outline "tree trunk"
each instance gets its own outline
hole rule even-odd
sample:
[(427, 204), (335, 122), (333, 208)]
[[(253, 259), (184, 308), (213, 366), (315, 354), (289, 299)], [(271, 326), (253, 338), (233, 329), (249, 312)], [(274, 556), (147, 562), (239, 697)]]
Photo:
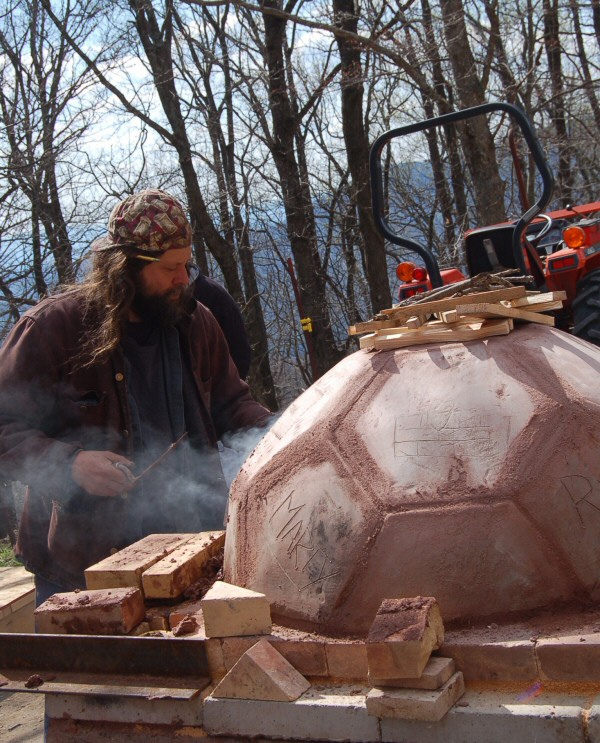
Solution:
[[(391, 296), (384, 242), (384, 238), (376, 227), (372, 212), (369, 167), (369, 144), (363, 117), (363, 74), (361, 60), (361, 49), (339, 35), (336, 39), (342, 66), (341, 94), (343, 131), (348, 165), (352, 179), (351, 196), (357, 207), (359, 228), (363, 243), (366, 271), (372, 309), (376, 313), (391, 305)], [(356, 33), (358, 26), (358, 15), (354, 0), (333, 0), (333, 8), (335, 16), (335, 25), (342, 29)]]
[(557, 0), (543, 0), (544, 18), (544, 45), (548, 62), (551, 81), (551, 96), (549, 96), (549, 109), (558, 139), (558, 157), (557, 194), (564, 206), (570, 203), (572, 196), (572, 180), (570, 146), (567, 125), (562, 73), (561, 51), (559, 29), (559, 6)]
[[(459, 128), (462, 146), (466, 161), (473, 183), (475, 206), (478, 220), (481, 225), (504, 221), (507, 217), (504, 200), (505, 185), (500, 176), (496, 158), (494, 141), (487, 122), (484, 117), (477, 116), (464, 122)], [(444, 33), (455, 78), (455, 83), (461, 108), (468, 108), (486, 103), (485, 93), (477, 73), (476, 64), (469, 43), (464, 18), (464, 11), (461, 0), (441, 0)]]
[(159, 25), (152, 4), (146, 0), (128, 0), (134, 14), (137, 31), (151, 68), (155, 86), (165, 114), (169, 122), (173, 135), (172, 143), (177, 153), (184, 181), (193, 232), (193, 238), (196, 256), (200, 267), (204, 273), (208, 273), (208, 265), (204, 251), (205, 244), (217, 261), (229, 286), (233, 287), (233, 294), (238, 297), (242, 295), (241, 285), (232, 248), (216, 229), (207, 209), (193, 164), (192, 151), (176, 88), (171, 48), (172, 36), (172, 15), (169, 8), (161, 28)]
[[(312, 337), (316, 355), (317, 371), (320, 376), (340, 360), (344, 354), (337, 347), (334, 340), (326, 294), (326, 281), (317, 246), (315, 218), (308, 184), (301, 176), (294, 149), (295, 131), (299, 123), (292, 111), (285, 72), (284, 48), (285, 21), (265, 13), (263, 17), (265, 32), (265, 52), (268, 71), (269, 96), (273, 130), (273, 135), (270, 145), (282, 189), (282, 195), (287, 221), (287, 232), (294, 258), (304, 310), (312, 323)], [(277, 0), (265, 0), (265, 6), (278, 7)]]
[(574, 0), (569, 0), (569, 4), (571, 9), (581, 69), (584, 81), (584, 90), (592, 111), (596, 128), (600, 133), (600, 106), (595, 93), (595, 82), (592, 76), (589, 63), (583, 34), (580, 21), (578, 3)]
[(245, 293), (235, 296), (235, 287), (230, 287), (225, 275), (225, 283), (241, 308), (252, 353), (248, 381), (254, 397), (272, 411), (279, 409), (270, 363), (267, 331), (262, 308), (250, 237), (249, 225), (244, 220), (241, 210), (242, 199), (240, 195), (236, 172), (233, 97), (230, 63), (226, 37), (223, 27), (205, 10), (205, 18), (214, 32), (221, 51), (220, 71), (223, 75), (224, 87), (223, 105), (226, 117), (226, 130), (222, 126), (220, 113), (212, 91), (211, 82), (211, 66), (205, 67), (197, 56), (194, 40), (188, 36), (190, 51), (196, 63), (196, 69), (203, 79), (206, 93), (204, 101), (207, 111), (207, 126), (213, 149), (214, 167), (218, 183), (221, 221), (229, 243), (237, 247)]

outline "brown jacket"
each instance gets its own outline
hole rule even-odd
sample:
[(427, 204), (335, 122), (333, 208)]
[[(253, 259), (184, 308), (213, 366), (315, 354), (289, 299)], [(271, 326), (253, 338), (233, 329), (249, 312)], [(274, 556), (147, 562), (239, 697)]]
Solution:
[[(75, 291), (44, 300), (20, 319), (0, 348), (0, 471), (5, 480), (18, 480), (28, 485), (16, 550), (28, 569), (68, 589), (84, 585), (83, 569), (124, 546), (118, 527), (126, 517), (126, 501), (119, 498), (93, 497), (77, 487), (71, 476), (71, 464), (79, 449), (108, 450), (132, 458), (132, 421), (126, 394), (127, 384), (123, 355), (117, 351), (105, 362), (89, 368), (76, 368), (73, 362), (80, 350), (84, 330), (81, 302)], [(178, 327), (182, 348), (187, 351), (201, 400), (201, 410), (212, 445), (225, 432), (266, 423), (271, 413), (252, 399), (247, 385), (239, 378), (218, 323), (205, 307), (195, 302), (191, 312)]]

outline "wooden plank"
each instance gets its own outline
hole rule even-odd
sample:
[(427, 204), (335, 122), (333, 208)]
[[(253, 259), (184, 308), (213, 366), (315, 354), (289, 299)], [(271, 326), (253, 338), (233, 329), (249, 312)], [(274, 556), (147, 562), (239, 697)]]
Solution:
[(499, 303), (494, 304), (486, 303), (472, 305), (461, 305), (457, 307), (457, 311), (465, 315), (470, 315), (474, 314), (486, 317), (509, 317), (514, 319), (546, 325), (553, 326), (555, 321), (553, 316), (548, 315), (512, 307)]
[(437, 312), (454, 309), (459, 305), (474, 304), (485, 302), (499, 302), (503, 300), (512, 300), (526, 296), (526, 290), (524, 286), (517, 286), (495, 290), (436, 300), (383, 310), (380, 314), (397, 321), (405, 319), (423, 311), (431, 314)]
[(377, 333), (372, 333), (362, 337), (359, 341), (359, 349), (370, 349), (374, 348), (374, 341), (377, 336)]
[(560, 301), (562, 306), (562, 301), (567, 299), (566, 291), (556, 291), (554, 292), (548, 292), (528, 294), (524, 297), (512, 300), (510, 303), (513, 307), (526, 308), (531, 308), (540, 311), (541, 309), (540, 305), (551, 304), (553, 305)]
[(196, 535), (191, 534), (156, 534), (150, 535), (127, 547), (85, 570), (86, 585), (88, 589), (95, 589), (125, 587), (137, 587), (142, 589), (142, 575), (144, 571)]
[(472, 325), (477, 322), (483, 322), (489, 318), (470, 315), (459, 315), (455, 323), (445, 323), (440, 320), (431, 320), (417, 328), (410, 328), (405, 325), (398, 325), (373, 334), (374, 338), (381, 337), (388, 337), (398, 335), (407, 335), (425, 331), (441, 330), (454, 328), (460, 325)]
[(481, 339), (492, 336), (508, 334), (512, 328), (512, 324), (510, 318), (478, 322), (469, 325), (447, 326), (436, 328), (426, 328), (399, 335), (384, 335), (380, 334), (375, 338), (373, 346), (374, 350), (387, 350), (431, 343), (452, 342), (462, 342)]
[(512, 302), (501, 302), (506, 306), (515, 306), (521, 309), (530, 309), (537, 312), (547, 312), (551, 311), (560, 310), (563, 308), (563, 301), (558, 300), (521, 306), (514, 305)]
[(426, 320), (426, 316), (422, 315), (415, 315), (407, 319), (405, 323), (406, 327), (414, 329), (421, 327)]
[(398, 323), (394, 320), (372, 320), (363, 322), (354, 324), (356, 325), (349, 326), (348, 331), (350, 335), (358, 335), (363, 333), (372, 332), (396, 326)]
[(208, 531), (199, 533), (173, 551), (166, 557), (150, 566), (142, 575), (142, 584), (145, 597), (151, 599), (166, 599), (175, 598), (181, 595), (185, 589), (200, 579), (203, 567), (224, 545), (225, 539), (225, 531)]
[(439, 320), (447, 324), (455, 323), (459, 320), (459, 315), (456, 309), (444, 311), (435, 314)]

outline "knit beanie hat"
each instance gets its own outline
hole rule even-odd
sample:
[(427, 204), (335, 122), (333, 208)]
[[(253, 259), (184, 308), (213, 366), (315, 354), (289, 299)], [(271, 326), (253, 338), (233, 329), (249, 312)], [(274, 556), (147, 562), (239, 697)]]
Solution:
[(157, 256), (170, 249), (190, 247), (192, 240), (192, 232), (190, 223), (181, 204), (169, 194), (159, 189), (147, 189), (127, 197), (113, 208), (108, 221), (108, 231), (106, 235), (95, 240), (90, 248), (96, 252), (117, 249), (130, 249)]

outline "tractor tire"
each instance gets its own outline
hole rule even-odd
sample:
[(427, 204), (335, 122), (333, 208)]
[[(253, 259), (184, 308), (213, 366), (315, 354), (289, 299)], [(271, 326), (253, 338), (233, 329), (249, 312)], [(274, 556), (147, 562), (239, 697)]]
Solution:
[(594, 344), (600, 346), (600, 270), (595, 270), (580, 280), (577, 286), (577, 294), (573, 302), (573, 334)]

